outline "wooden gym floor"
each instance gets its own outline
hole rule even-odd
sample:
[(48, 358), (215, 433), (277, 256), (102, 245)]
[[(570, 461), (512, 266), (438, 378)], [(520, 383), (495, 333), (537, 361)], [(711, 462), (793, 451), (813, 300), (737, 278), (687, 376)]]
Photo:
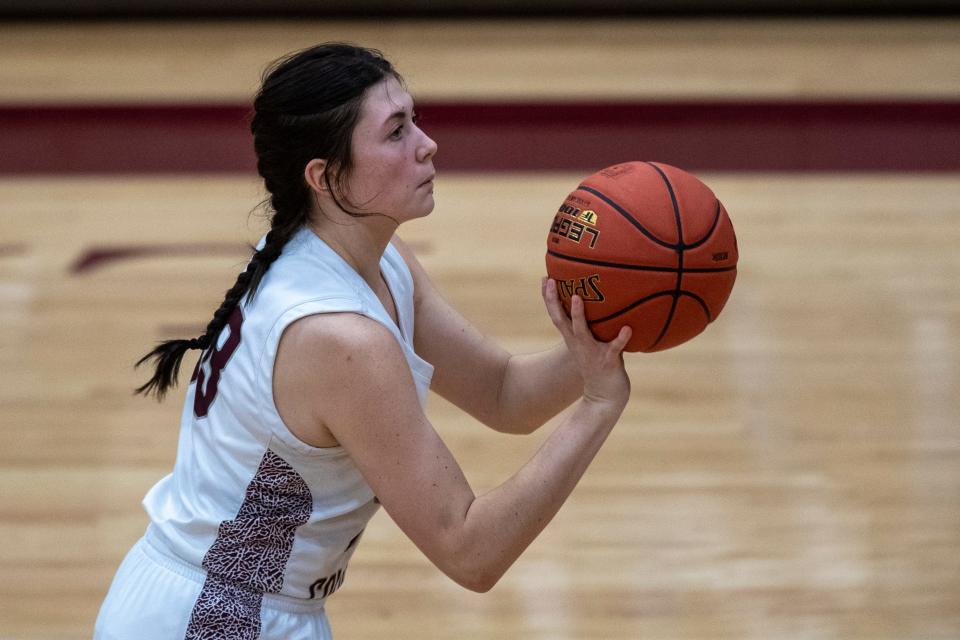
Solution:
[[(375, 517), (329, 610), (336, 638), (551, 639), (954, 639), (960, 632), (960, 174), (908, 171), (879, 173), (701, 172), (731, 213), (742, 249), (739, 277), (726, 311), (700, 338), (666, 353), (627, 356), (635, 394), (620, 424), (560, 514), (492, 592), (481, 596), (462, 590), (433, 568), (382, 512)], [(145, 376), (130, 366), (156, 339), (189, 334), (205, 322), (245, 260), (244, 244), (260, 237), (264, 220), (250, 213), (264, 194), (253, 175), (46, 175), (0, 176), (0, 403), (0, 638), (87, 638), (114, 570), (147, 523), (139, 503), (146, 490), (172, 467), (178, 433), (179, 393), (162, 405), (130, 395)], [(904, 21), (531, 23), (507, 22), (383, 24), (311, 23), (0, 25), (0, 98), (4, 104), (195, 103), (248, 100), (265, 63), (283, 52), (326, 39), (348, 39), (380, 47), (394, 59), (418, 95), (434, 100), (809, 99), (956, 99), (960, 94), (960, 22)], [(456, 173), (439, 176), (435, 213), (402, 229), (445, 294), (469, 319), (516, 353), (544, 348), (558, 342), (538, 296), (547, 231), (553, 212), (583, 172)], [(534, 452), (542, 434), (523, 438), (494, 435), (434, 395), (428, 413), (479, 493), (504, 480)]]

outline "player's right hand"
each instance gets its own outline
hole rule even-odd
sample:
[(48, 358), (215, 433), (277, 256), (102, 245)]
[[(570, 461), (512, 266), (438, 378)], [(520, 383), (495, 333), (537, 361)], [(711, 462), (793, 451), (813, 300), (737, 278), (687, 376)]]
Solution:
[(631, 386), (629, 377), (625, 370), (622, 352), (628, 343), (632, 334), (631, 327), (623, 326), (615, 339), (605, 343), (596, 339), (587, 325), (582, 299), (575, 294), (571, 300), (571, 315), (568, 317), (560, 301), (555, 280), (545, 277), (542, 282), (542, 294), (550, 317), (576, 361), (583, 380), (583, 396), (586, 401), (607, 405), (621, 412), (629, 398)]

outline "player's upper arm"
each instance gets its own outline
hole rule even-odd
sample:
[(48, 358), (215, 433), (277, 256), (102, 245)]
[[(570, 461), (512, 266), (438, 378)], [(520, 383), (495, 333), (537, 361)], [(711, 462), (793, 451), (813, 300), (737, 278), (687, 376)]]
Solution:
[(277, 363), (288, 367), (283, 376), (284, 383), (300, 389), (313, 389), (313, 393), (299, 393), (298, 408), (286, 407), (309, 420), (299, 422), (327, 430), (346, 449), (390, 516), (434, 564), (463, 586), (474, 589), (474, 571), (464, 564), (462, 525), (474, 495), (457, 462), (424, 415), (407, 361), (394, 335), (379, 322), (355, 313), (311, 315), (289, 326), (282, 339)]
[(393, 243), (403, 257), (411, 272), (414, 283), (415, 323), (415, 344), (418, 354), (434, 366), (432, 389), (491, 428), (509, 433), (514, 425), (504, 424), (500, 409), (500, 392), (510, 354), (480, 332), (447, 302), (433, 284), (411, 249), (395, 235)]

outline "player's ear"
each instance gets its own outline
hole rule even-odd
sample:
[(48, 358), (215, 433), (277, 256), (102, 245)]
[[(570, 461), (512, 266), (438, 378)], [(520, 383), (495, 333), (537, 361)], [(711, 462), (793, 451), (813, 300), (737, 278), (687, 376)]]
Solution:
[(317, 193), (324, 194), (329, 193), (326, 179), (324, 175), (327, 167), (327, 161), (322, 159), (312, 159), (306, 166), (304, 170), (304, 176), (306, 183), (311, 190)]

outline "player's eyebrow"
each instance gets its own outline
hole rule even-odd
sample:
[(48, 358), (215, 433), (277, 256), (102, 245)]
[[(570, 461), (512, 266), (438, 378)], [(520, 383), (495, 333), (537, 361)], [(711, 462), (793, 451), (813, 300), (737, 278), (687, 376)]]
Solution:
[(385, 120), (385, 124), (389, 123), (395, 119), (403, 119), (406, 117), (407, 113), (405, 109), (402, 109), (395, 112), (388, 116)]
[[(407, 116), (408, 112), (406, 108), (399, 108), (387, 117), (384, 121), (384, 126), (390, 125), (394, 120), (404, 120)], [(410, 109), (411, 113), (416, 114), (416, 109), (415, 105), (411, 101)]]

